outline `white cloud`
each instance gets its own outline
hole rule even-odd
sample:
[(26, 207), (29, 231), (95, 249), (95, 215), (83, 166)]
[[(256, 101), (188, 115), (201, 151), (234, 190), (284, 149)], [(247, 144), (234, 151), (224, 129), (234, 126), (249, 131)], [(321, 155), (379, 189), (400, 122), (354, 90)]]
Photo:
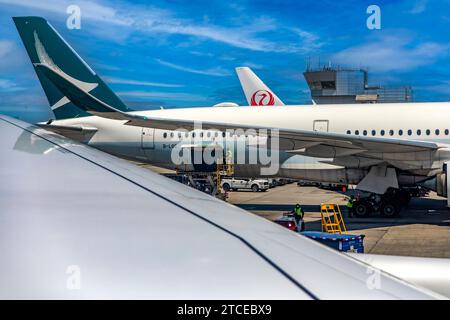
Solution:
[(152, 98), (177, 100), (186, 101), (203, 101), (208, 99), (203, 96), (196, 95), (188, 93), (174, 93), (162, 92), (140, 91), (121, 91), (116, 93), (123, 97), (146, 98)]
[[(265, 17), (254, 19), (249, 24), (249, 20), (241, 19), (239, 26), (225, 27), (211, 24), (207, 21), (193, 21), (189, 19), (177, 17), (173, 12), (152, 6), (147, 6), (115, 2), (113, 7), (105, 2), (99, 2), (80, 0), (75, 3), (81, 8), (82, 24), (83, 28), (83, 19), (126, 27), (145, 33), (154, 34), (184, 35), (226, 44), (234, 47), (256, 51), (273, 52), (295, 52), (308, 50), (313, 44), (313, 48), (318, 48), (317, 36), (302, 30), (284, 27), (279, 25), (272, 19)], [(32, 1), (26, 0), (0, 0), (0, 3), (16, 6), (20, 6), (66, 16), (66, 6), (73, 4), (71, 0), (62, 0), (57, 3), (51, 0)], [(264, 38), (262, 34), (267, 31), (276, 32), (287, 32), (299, 35), (299, 39), (282, 43)], [(95, 32), (99, 32), (106, 27), (100, 28), (88, 28)], [(126, 36), (126, 33), (115, 34), (118, 38)]]
[(16, 45), (13, 41), (7, 40), (0, 40), (0, 72), (3, 74), (8, 74), (12, 71), (16, 71), (16, 67), (29, 63), (25, 50), (18, 49)]
[(80, 0), (75, 2), (70, 0), (59, 0), (61, 1), (47, 0), (34, 1), (24, 0), (0, 0), (0, 3), (12, 6), (19, 6), (26, 7), (31, 9), (44, 11), (58, 14), (67, 15), (66, 11), (68, 6), (75, 4), (81, 8), (81, 15), (82, 19), (95, 20), (95, 21), (111, 23), (121, 25), (130, 25), (132, 21), (121, 15), (114, 8), (92, 1)]
[(448, 44), (441, 44), (434, 42), (426, 42), (417, 44), (413, 44), (411, 38), (403, 35), (393, 35), (376, 38), (372, 38), (366, 43), (346, 49), (336, 54), (332, 58), (332, 62), (340, 64), (367, 67), (374, 71), (382, 72), (397, 71), (409, 71), (421, 66), (432, 64), (439, 58), (447, 53), (450, 47)]
[(309, 32), (299, 28), (291, 28), (291, 31), (298, 35), (301, 41), (301, 45), (296, 45), (298, 51), (307, 52), (311, 51), (316, 50), (323, 46), (324, 44), (316, 34)]
[(12, 41), (4, 40), (0, 40), (0, 58), (4, 58), (7, 55), (12, 52), (14, 48), (14, 44)]
[(15, 85), (12, 81), (5, 79), (0, 79), (0, 88), (2, 89), (6, 89), (11, 87)]
[(10, 92), (23, 90), (24, 88), (19, 86), (14, 82), (10, 80), (6, 79), (0, 79), (0, 91), (5, 92)]
[(211, 68), (207, 69), (195, 69), (188, 67), (186, 67), (169, 62), (161, 60), (162, 59), (155, 59), (157, 62), (164, 66), (174, 69), (190, 73), (203, 75), (214, 76), (220, 76), (218, 77), (228, 76), (231, 74), (229, 70), (224, 69), (220, 67)]
[(262, 69), (264, 66), (260, 64), (255, 63), (248, 61), (244, 61), (246, 62), (240, 63), (240, 65), (248, 67), (252, 69)]
[(408, 11), (408, 13), (413, 14), (419, 14), (425, 11), (427, 6), (428, 0), (416, 0), (413, 7)]
[(112, 77), (104, 77), (107, 82), (115, 84), (123, 84), (132, 85), (143, 86), (156, 87), (160, 87), (175, 88), (184, 87), (184, 85), (176, 84), (158, 83), (154, 82), (150, 82), (135, 80), (127, 79)]

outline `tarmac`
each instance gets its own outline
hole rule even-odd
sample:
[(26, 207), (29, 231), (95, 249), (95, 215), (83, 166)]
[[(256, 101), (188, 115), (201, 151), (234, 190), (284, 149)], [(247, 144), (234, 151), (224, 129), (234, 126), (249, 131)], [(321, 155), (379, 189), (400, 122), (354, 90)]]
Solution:
[(291, 211), (296, 203), (300, 203), (305, 211), (306, 231), (321, 231), (320, 203), (338, 203), (343, 210), (344, 220), (349, 234), (365, 234), (364, 244), (366, 253), (406, 256), (445, 258), (450, 258), (450, 209), (446, 207), (446, 199), (439, 197), (434, 193), (430, 193), (428, 197), (418, 198), (413, 198), (409, 206), (403, 209), (399, 216), (395, 218), (383, 218), (377, 215), (366, 218), (348, 218), (345, 212), (345, 199), (343, 194), (337, 192), (306, 186), (299, 187), (296, 183), (276, 187), (264, 192), (238, 191), (229, 193), (228, 202), (238, 206), (270, 220), (274, 220), (279, 217), (285, 212)]
[[(275, 220), (285, 212), (291, 211), (296, 203), (300, 203), (305, 211), (306, 231), (321, 231), (320, 203), (335, 203), (340, 205), (343, 210), (344, 218), (348, 233), (365, 235), (364, 244), (366, 253), (392, 255), (443, 258), (450, 258), (450, 209), (446, 205), (446, 199), (438, 196), (432, 192), (426, 197), (413, 198), (408, 206), (402, 210), (399, 216), (395, 218), (383, 218), (377, 215), (366, 218), (348, 218), (345, 209), (346, 200), (342, 193), (308, 186), (299, 187), (294, 183), (272, 188), (265, 192), (254, 192), (245, 190), (229, 192), (227, 201), (255, 214), (270, 220)], [(138, 164), (144, 167), (161, 174), (172, 174), (176, 172), (144, 164)]]

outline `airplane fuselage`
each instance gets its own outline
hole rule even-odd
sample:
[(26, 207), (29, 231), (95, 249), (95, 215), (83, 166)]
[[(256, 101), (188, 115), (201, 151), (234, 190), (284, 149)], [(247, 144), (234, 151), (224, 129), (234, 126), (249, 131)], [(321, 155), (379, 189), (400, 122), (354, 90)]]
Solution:
[[(408, 103), (410, 104), (342, 105), (291, 106), (258, 108), (252, 107), (225, 107), (170, 109), (132, 112), (136, 114), (159, 118), (186, 119), (213, 122), (223, 122), (236, 125), (277, 128), (310, 130), (344, 134), (411, 140), (432, 141), (444, 144), (450, 143), (450, 105), (446, 103)], [(125, 121), (113, 120), (93, 116), (87, 117), (55, 121), (54, 124), (94, 127), (99, 130), (85, 141), (89, 145), (116, 155), (173, 169), (182, 169), (172, 162), (173, 149), (182, 139), (207, 144), (221, 143), (224, 149), (240, 140), (249, 140), (248, 136), (228, 135), (222, 138), (220, 131), (197, 129), (187, 134), (181, 131), (173, 131), (124, 125)], [(363, 165), (357, 165), (350, 163), (346, 165), (327, 163), (333, 155), (325, 155), (318, 157), (309, 157), (280, 151), (279, 158), (279, 171), (273, 175), (299, 179), (343, 183), (358, 183), (368, 171)], [(441, 170), (443, 161), (448, 160), (430, 155), (429, 163), (424, 167), (404, 172), (399, 182), (409, 184), (426, 179), (432, 172)], [(247, 163), (235, 165), (236, 176), (259, 176), (261, 164), (251, 164)], [(234, 152), (243, 152), (242, 148), (249, 149), (253, 148), (245, 144), (234, 148)], [(191, 135), (195, 132), (195, 138)]]

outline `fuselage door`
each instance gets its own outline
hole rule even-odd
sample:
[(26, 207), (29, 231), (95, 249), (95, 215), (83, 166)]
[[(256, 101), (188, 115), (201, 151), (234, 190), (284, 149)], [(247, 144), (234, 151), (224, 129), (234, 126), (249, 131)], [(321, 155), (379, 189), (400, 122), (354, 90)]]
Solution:
[(329, 121), (327, 120), (314, 120), (313, 125), (313, 131), (326, 132), (328, 132), (329, 126)]
[(147, 128), (143, 127), (142, 129), (141, 138), (141, 145), (142, 149), (154, 149), (154, 128)]

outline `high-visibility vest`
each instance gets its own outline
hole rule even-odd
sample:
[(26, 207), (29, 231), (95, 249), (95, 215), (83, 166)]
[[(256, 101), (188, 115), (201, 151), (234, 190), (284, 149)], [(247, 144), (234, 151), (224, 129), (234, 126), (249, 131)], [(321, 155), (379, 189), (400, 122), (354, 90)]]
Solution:
[(303, 218), (304, 213), (301, 207), (297, 208), (296, 206), (294, 209), (294, 211), (295, 215), (300, 216), (298, 217)]
[(353, 200), (351, 199), (349, 199), (346, 206), (349, 208), (352, 208), (353, 206)]

